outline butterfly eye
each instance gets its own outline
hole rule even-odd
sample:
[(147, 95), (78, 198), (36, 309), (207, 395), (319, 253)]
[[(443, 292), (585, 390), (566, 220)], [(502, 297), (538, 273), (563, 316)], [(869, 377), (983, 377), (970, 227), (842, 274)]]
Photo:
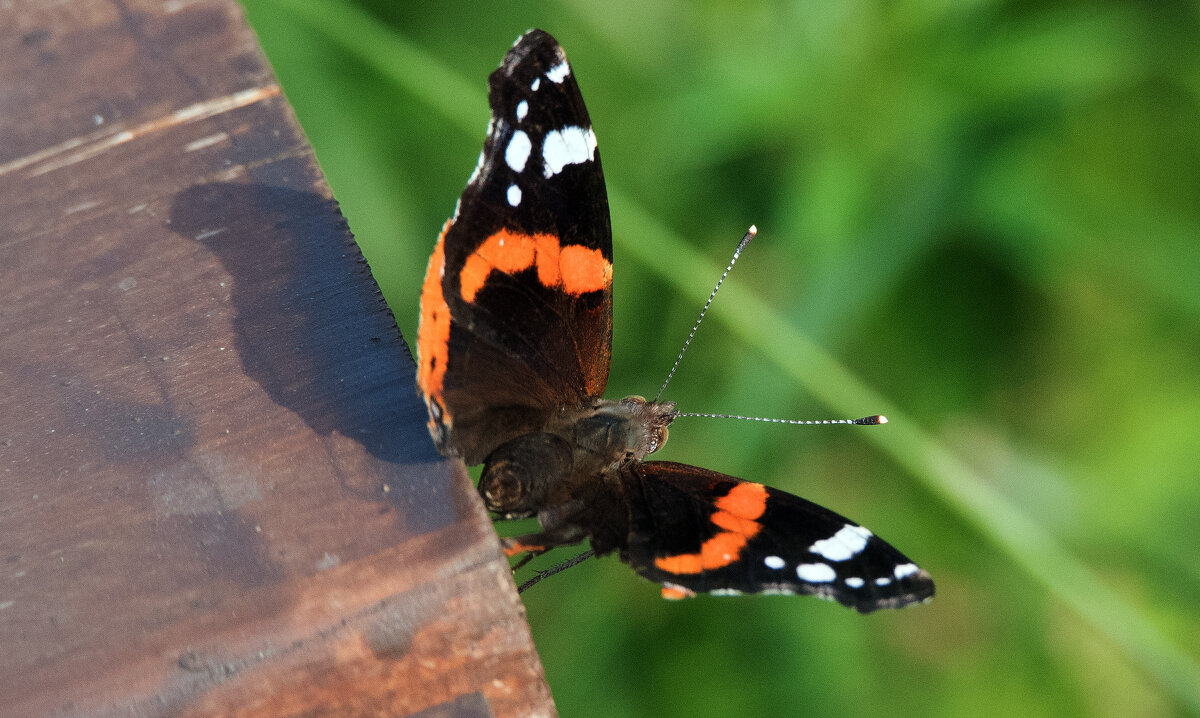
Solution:
[(654, 438), (649, 449), (648, 453), (653, 453), (663, 446), (666, 442), (668, 437), (668, 429), (665, 425), (657, 428)]

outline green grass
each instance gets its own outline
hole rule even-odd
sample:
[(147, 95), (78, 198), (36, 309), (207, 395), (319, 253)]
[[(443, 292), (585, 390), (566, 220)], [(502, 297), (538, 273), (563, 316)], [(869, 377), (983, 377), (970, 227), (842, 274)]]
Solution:
[(667, 394), (685, 409), (817, 418), (886, 413), (892, 422), (879, 428), (788, 428), (680, 419), (661, 455), (783, 487), (843, 512), (886, 536), (933, 574), (940, 594), (930, 606), (865, 617), (810, 598), (754, 597), (669, 603), (614, 559), (588, 563), (525, 594), (533, 631), (559, 709), (565, 716), (834, 715), (1200, 715), (1200, 444), (1192, 428), (1200, 419), (1200, 23), (1195, 4), (797, 3), (584, 4), (446, 3), (433, 5), (247, 0), (250, 17), (406, 336), (415, 333), (417, 296), (427, 254), (476, 160), (486, 123), (486, 77), (518, 34), (534, 25), (553, 32), (568, 50), (598, 134), (612, 202), (617, 274), (612, 396), (656, 391), (705, 296), (745, 227), (756, 222), (761, 234), (727, 283)]

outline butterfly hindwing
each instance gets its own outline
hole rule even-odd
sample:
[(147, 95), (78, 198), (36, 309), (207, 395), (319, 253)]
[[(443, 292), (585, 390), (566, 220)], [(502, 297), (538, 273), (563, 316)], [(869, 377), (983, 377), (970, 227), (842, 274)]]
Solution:
[(705, 469), (671, 462), (644, 462), (633, 467), (623, 481), (636, 483), (628, 492), (639, 495), (630, 524), (628, 560), (640, 575), (664, 585), (664, 595), (671, 597), (702, 593), (786, 593), (809, 594), (837, 601), (862, 612), (907, 605), (933, 596), (933, 584), (928, 575), (900, 552), (868, 530), (831, 511), (794, 495)]

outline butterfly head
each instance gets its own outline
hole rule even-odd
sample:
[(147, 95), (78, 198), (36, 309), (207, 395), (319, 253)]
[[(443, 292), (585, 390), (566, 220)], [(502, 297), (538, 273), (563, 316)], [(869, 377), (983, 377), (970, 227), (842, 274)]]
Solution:
[(619, 401), (606, 401), (599, 413), (617, 418), (625, 433), (623, 440), (625, 461), (640, 461), (663, 446), (668, 438), (668, 427), (678, 415), (674, 402), (648, 401), (642, 396), (627, 396)]

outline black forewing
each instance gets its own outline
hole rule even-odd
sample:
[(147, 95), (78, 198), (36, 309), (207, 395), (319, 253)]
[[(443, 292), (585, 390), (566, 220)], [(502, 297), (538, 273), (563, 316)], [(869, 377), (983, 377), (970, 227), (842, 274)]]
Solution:
[[(452, 316), (443, 400), (453, 420), (453, 440), (469, 463), (475, 463), (502, 442), (524, 431), (558, 406), (575, 404), (604, 392), (610, 359), (612, 303), (611, 282), (603, 290), (574, 295), (540, 283), (535, 268), (508, 274), (493, 272), (472, 302), (463, 300), (459, 272), (482, 241), (502, 229), (529, 235), (555, 235), (562, 246), (575, 245), (598, 250), (611, 266), (612, 250), (609, 211), (599, 154), (595, 151), (588, 161), (567, 164), (548, 178), (541, 147), (548, 133), (574, 127), (592, 134), (591, 123), (575, 78), (558, 43), (546, 32), (534, 29), (519, 39), (489, 80), (489, 98), (493, 116), (477, 170), (462, 195), (455, 217), (444, 238), (445, 268), (442, 288)], [(519, 172), (505, 156), (516, 132), (524, 132), (531, 149)], [(513, 186), (519, 194), (519, 202), (512, 204)]]
[[(770, 592), (808, 594), (834, 600), (864, 613), (883, 608), (897, 608), (927, 599), (935, 593), (932, 579), (895, 548), (872, 533), (864, 538), (857, 524), (825, 508), (788, 493), (766, 487), (765, 509), (756, 522), (761, 526), (729, 563), (692, 573), (675, 573), (661, 568), (673, 557), (701, 554), (704, 544), (725, 531), (712, 520), (719, 499), (744, 482), (737, 478), (693, 466), (666, 462), (647, 462), (634, 466), (622, 476), (630, 500), (631, 522), (626, 558), (639, 574), (651, 580), (696, 592), (739, 593)], [(845, 529), (850, 545), (836, 541), (826, 544)], [(853, 552), (860, 539), (864, 545)]]

